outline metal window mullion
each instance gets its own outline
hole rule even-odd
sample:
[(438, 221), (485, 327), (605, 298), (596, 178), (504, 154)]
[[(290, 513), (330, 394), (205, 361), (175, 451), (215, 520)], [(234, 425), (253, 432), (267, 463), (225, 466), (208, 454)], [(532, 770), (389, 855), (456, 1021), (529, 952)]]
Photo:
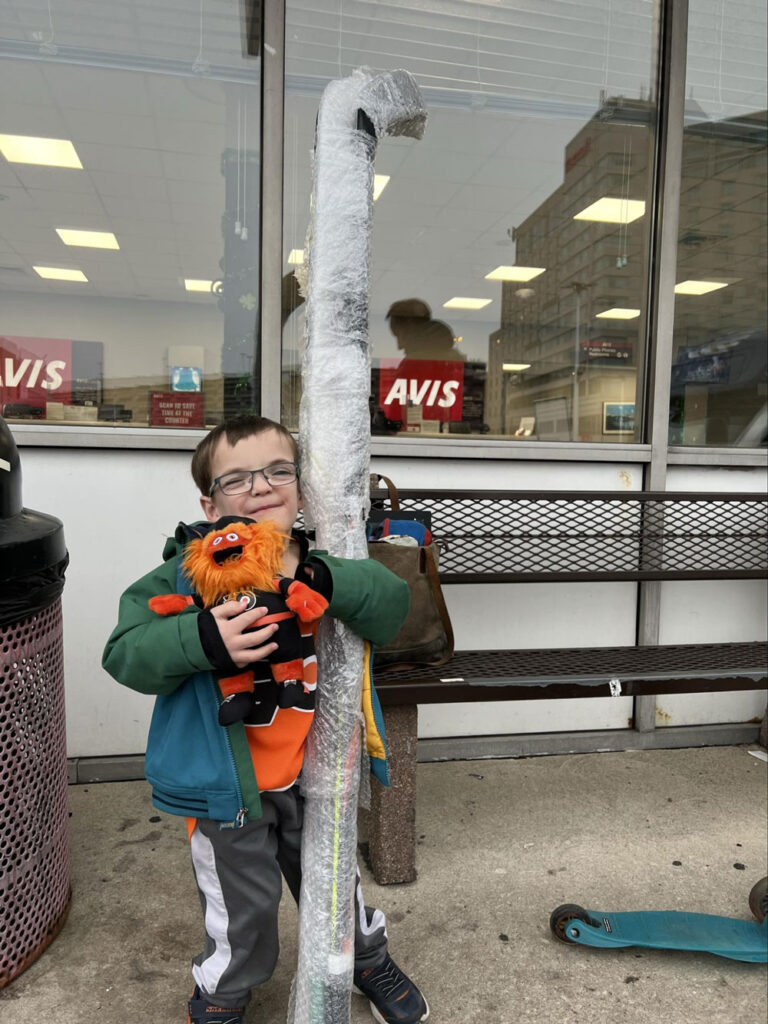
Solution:
[(276, 421), (281, 417), (282, 285), (282, 230), (283, 206), (284, 114), (285, 0), (270, 0), (263, 7), (262, 79), (261, 215), (260, 348), (261, 370), (261, 414)]
[[(688, 15), (688, 0), (664, 0), (662, 10), (659, 82), (660, 125), (655, 212), (654, 271), (651, 283), (652, 305), (649, 321), (650, 372), (648, 377), (649, 435), (651, 458), (645, 469), (644, 490), (663, 491), (666, 487), (669, 446), (669, 417), (673, 344), (675, 292), (680, 206), (685, 97)], [(644, 581), (639, 584), (637, 642), (639, 646), (658, 645), (660, 636), (661, 581)], [(635, 699), (634, 728), (641, 733), (655, 729), (656, 704), (654, 696), (642, 696)]]

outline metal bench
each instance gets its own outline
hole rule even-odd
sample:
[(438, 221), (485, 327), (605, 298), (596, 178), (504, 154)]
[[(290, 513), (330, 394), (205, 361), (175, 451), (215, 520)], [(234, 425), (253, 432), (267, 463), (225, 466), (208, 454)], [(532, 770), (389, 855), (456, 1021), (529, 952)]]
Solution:
[[(431, 512), (433, 534), (440, 546), (440, 579), (445, 586), (480, 583), (635, 581), (639, 588), (638, 627), (635, 646), (541, 650), (456, 651), (452, 659), (441, 667), (390, 671), (375, 678), (385, 715), (393, 780), (389, 790), (373, 782), (367, 844), (375, 878), (381, 885), (415, 879), (415, 786), (418, 704), (606, 696), (635, 697), (633, 726), (639, 744), (655, 725), (655, 694), (762, 689), (768, 685), (768, 644), (764, 642), (658, 645), (660, 584), (669, 580), (768, 579), (768, 495), (664, 492), (546, 492), (407, 490), (399, 492), (401, 510)], [(379, 492), (371, 492), (376, 505), (387, 507)]]

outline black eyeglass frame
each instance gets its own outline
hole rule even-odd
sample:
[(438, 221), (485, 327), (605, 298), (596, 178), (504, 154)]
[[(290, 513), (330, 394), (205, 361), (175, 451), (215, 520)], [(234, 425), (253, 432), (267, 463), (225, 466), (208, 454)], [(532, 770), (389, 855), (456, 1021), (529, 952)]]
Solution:
[[(248, 484), (242, 491), (238, 490), (235, 494), (246, 493), (252, 490), (254, 478), (257, 474), (261, 474), (270, 487), (277, 487), (286, 486), (297, 481), (300, 476), (300, 469), (298, 463), (286, 460), (253, 470), (232, 471), (214, 479), (207, 496), (212, 496), (217, 487), (221, 487), (221, 481), (238, 474), (249, 475), (250, 477)], [(268, 475), (271, 471), (291, 465), (296, 475), (291, 480), (276, 482), (270, 480)], [(222, 487), (222, 493), (227, 494)]]

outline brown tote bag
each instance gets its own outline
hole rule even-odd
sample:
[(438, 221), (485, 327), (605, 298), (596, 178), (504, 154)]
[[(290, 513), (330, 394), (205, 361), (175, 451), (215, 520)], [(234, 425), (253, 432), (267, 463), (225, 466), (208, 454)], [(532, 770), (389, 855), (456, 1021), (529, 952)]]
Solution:
[[(451, 622), (438, 577), (439, 552), (436, 542), (416, 547), (393, 544), (381, 541), (368, 541), (369, 556), (383, 564), (408, 584), (411, 597), (409, 613), (400, 631), (390, 644), (374, 648), (374, 669), (379, 672), (417, 666), (438, 666), (447, 662), (454, 653), (454, 640)], [(399, 498), (396, 487), (389, 478), (371, 474), (372, 498), (383, 496), (375, 490), (380, 479), (386, 484), (390, 508), (385, 514), (396, 521), (400, 512)], [(417, 513), (403, 513), (401, 518), (423, 518)]]

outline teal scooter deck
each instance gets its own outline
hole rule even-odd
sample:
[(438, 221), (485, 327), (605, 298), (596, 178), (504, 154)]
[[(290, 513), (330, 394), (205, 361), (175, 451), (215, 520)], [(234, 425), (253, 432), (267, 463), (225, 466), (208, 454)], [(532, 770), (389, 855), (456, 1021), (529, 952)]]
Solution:
[(586, 909), (575, 905), (563, 905), (551, 913), (550, 924), (553, 933), (562, 941), (602, 948), (635, 947), (703, 951), (735, 960), (758, 963), (768, 963), (768, 916), (761, 922), (705, 914), (669, 911), (605, 912)]

